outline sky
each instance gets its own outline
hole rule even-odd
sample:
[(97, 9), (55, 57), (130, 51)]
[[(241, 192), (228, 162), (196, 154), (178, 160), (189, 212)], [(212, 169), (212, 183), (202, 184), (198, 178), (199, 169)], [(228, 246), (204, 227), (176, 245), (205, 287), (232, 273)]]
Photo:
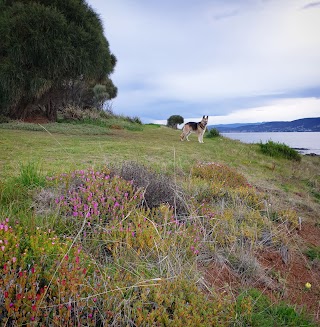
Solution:
[(289, 121), (302, 118), (320, 117), (320, 1), (304, 0), (128, 0), (87, 0), (88, 4), (98, 13), (103, 23), (105, 35), (109, 43), (111, 52), (117, 57), (117, 65), (111, 78), (118, 89), (118, 96), (112, 102), (112, 109), (114, 113), (140, 118), (143, 123), (166, 123), (170, 115), (180, 115), (186, 121), (200, 121), (203, 115), (209, 115), (209, 125), (274, 121)]

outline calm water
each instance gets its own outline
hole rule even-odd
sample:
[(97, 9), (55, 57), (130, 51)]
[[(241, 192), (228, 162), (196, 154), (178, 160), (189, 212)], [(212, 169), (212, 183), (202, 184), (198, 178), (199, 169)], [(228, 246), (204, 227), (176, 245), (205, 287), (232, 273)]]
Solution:
[(304, 154), (313, 153), (320, 155), (320, 132), (275, 132), (269, 133), (222, 133), (223, 136), (233, 139), (238, 140), (245, 143), (265, 143), (271, 140), (275, 142), (283, 143), (293, 148), (297, 149), (300, 153)]

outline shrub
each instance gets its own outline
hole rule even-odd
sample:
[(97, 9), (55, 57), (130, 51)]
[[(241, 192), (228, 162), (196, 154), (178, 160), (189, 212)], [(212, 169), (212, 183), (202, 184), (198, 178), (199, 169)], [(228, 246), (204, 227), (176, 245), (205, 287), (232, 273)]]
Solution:
[(219, 130), (215, 129), (216, 128), (212, 128), (204, 135), (208, 138), (212, 138), (219, 137), (220, 135), (220, 134)]
[(19, 227), (12, 228), (9, 224), (9, 219), (0, 222), (0, 234), (1, 246), (0, 257), (1, 261), (0, 270), (0, 282), (1, 286), (0, 295), (0, 324), (11, 326), (33, 325), (51, 325), (69, 323), (75, 320), (76, 316), (86, 325), (91, 323), (92, 319), (88, 319), (94, 311), (92, 304), (87, 298), (94, 290), (93, 280), (87, 273), (90, 269), (80, 247), (72, 246), (71, 239), (59, 240), (53, 231), (43, 231), (39, 228), (34, 236)]
[(277, 157), (284, 158), (290, 160), (301, 161), (301, 156), (297, 151), (282, 143), (276, 143), (272, 141), (268, 141), (268, 142), (264, 144), (261, 142), (259, 143), (260, 149), (261, 152), (272, 157)]
[(163, 174), (157, 173), (140, 164), (133, 162), (127, 162), (122, 165), (119, 175), (126, 180), (132, 180), (135, 187), (142, 188), (144, 189), (144, 197), (145, 205), (149, 208), (153, 208), (165, 203), (169, 204), (170, 206), (174, 208), (177, 214), (185, 214), (187, 211), (186, 204), (182, 196), (182, 191), (175, 185), (171, 179)]
[(10, 120), (7, 116), (0, 114), (0, 124), (7, 123), (9, 123)]
[(212, 162), (210, 163), (200, 163), (192, 168), (192, 175), (196, 177), (200, 177), (208, 181), (211, 181), (215, 183), (220, 183), (225, 186), (230, 187), (248, 186), (249, 184), (244, 176), (232, 169), (225, 165), (223, 165), (218, 163)]

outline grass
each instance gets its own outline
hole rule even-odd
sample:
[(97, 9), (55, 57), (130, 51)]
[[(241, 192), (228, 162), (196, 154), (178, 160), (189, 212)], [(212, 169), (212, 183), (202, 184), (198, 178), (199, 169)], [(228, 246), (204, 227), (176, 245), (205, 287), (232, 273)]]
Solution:
[[(270, 300), (256, 290), (243, 291), (235, 288), (225, 293), (207, 282), (199, 267), (209, 262), (225, 262), (229, 269), (245, 284), (270, 283), (273, 277), (263, 269), (256, 256), (258, 251), (289, 246), (300, 215), (313, 221), (319, 211), (319, 204), (313, 194), (318, 191), (319, 158), (303, 157), (300, 162), (279, 158), (271, 158), (261, 153), (258, 145), (245, 144), (218, 136), (199, 144), (196, 137), (190, 137), (190, 142), (179, 142), (179, 131), (157, 125), (144, 125), (132, 130), (105, 127), (88, 124), (45, 124), (45, 129), (38, 125), (0, 124), (0, 128), (0, 226), (2, 283), (7, 286), (0, 307), (1, 322), (12, 325), (34, 323), (52, 325), (73, 325), (76, 314), (84, 325), (93, 326), (112, 324), (118, 326), (131, 324), (180, 326), (205, 325), (257, 326), (263, 320), (266, 326), (297, 325), (313, 326), (311, 320), (298, 310), (281, 302)], [(174, 211), (179, 199), (185, 206), (181, 212)], [(316, 295), (316, 286), (313, 281), (310, 295)], [(89, 126), (85, 135), (80, 132), (83, 126)]]

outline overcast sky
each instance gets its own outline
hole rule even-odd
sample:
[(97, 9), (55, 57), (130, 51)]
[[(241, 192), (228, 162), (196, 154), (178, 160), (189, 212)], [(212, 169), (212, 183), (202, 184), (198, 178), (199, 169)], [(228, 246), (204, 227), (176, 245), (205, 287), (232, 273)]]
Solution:
[(209, 115), (209, 125), (245, 122), (286, 121), (308, 117), (320, 117), (320, 1), (301, 0), (123, 0), (87, 0), (93, 9), (100, 15), (111, 50), (117, 58), (118, 62), (114, 73), (111, 77), (118, 89), (118, 97), (112, 101), (113, 111), (118, 114), (140, 117), (144, 123), (151, 122), (165, 122), (172, 115), (180, 115), (187, 121), (199, 121), (203, 115)]

